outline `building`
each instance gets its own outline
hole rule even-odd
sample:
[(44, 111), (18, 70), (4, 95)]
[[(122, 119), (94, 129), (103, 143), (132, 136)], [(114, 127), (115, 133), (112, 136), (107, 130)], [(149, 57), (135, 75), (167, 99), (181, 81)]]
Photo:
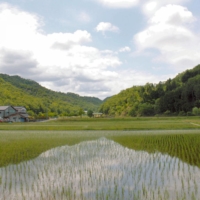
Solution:
[(99, 118), (102, 117), (103, 113), (93, 113), (93, 117), (95, 118)]
[(3, 121), (20, 122), (25, 122), (29, 121), (29, 115), (27, 113), (25, 108), (23, 107), (6, 106), (0, 106), (0, 119), (3, 119)]

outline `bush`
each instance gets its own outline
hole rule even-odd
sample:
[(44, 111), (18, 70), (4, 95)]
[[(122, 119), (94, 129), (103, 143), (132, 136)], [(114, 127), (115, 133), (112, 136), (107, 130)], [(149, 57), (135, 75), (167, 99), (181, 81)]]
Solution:
[(178, 115), (181, 116), (186, 116), (186, 113), (184, 111), (180, 111)]
[(196, 107), (195, 106), (192, 110), (192, 113), (197, 116), (198, 115), (200, 114), (200, 109)]
[(187, 116), (193, 116), (195, 115), (191, 112), (187, 112)]
[(167, 116), (171, 115), (171, 113), (168, 109), (165, 113), (164, 111), (164, 115), (168, 115)]

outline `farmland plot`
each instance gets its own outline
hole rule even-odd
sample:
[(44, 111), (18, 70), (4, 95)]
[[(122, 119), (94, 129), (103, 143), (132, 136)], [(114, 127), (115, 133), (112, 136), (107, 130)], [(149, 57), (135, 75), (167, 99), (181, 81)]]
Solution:
[(149, 154), (143, 151), (137, 151), (126, 148), (111, 140), (104, 138), (91, 141), (83, 142), (77, 145), (71, 146), (64, 146), (55, 148), (45, 152), (35, 159), (18, 164), (0, 168), (0, 200), (15, 199), (74, 199), (142, 199), (196, 199), (200, 199), (200, 169), (196, 166), (191, 165), (183, 162), (178, 158), (157, 152)]

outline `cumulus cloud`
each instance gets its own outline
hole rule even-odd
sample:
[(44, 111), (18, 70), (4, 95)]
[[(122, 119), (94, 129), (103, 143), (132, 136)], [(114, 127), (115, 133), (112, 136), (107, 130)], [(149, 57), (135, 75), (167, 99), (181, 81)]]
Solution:
[(118, 32), (119, 30), (120, 29), (116, 26), (115, 26), (108, 22), (101, 22), (95, 27), (97, 28), (95, 28), (97, 32), (101, 32), (104, 33), (108, 31), (111, 32)]
[[(93, 47), (92, 35), (87, 30), (77, 30), (73, 32), (56, 32), (48, 34), (43, 31), (43, 27), (44, 23), (41, 17), (35, 14), (26, 12), (8, 4), (0, 4), (0, 71), (4, 73), (20, 75), (25, 78), (29, 78), (37, 81), (44, 86), (54, 90), (65, 92), (74, 92), (83, 95), (97, 96), (103, 98), (114, 94), (133, 85), (140, 85), (149, 82), (154, 82), (167, 79), (168, 77), (163, 78), (159, 75), (153, 75), (149, 73), (141, 72), (125, 67), (120, 67), (122, 63), (118, 56), (117, 52), (127, 52), (131, 51), (131, 47), (125, 46), (117, 51), (113, 51), (108, 49), (103, 50)], [(142, 31), (135, 35), (134, 40), (139, 54), (152, 49), (158, 50), (159, 54), (156, 54), (155, 60), (158, 62), (167, 62), (176, 66), (187, 66), (191, 67), (197, 64), (200, 60), (199, 49), (200, 37), (191, 30), (190, 25), (195, 22), (195, 18), (191, 12), (186, 8), (182, 6), (162, 4), (159, 2), (168, 2), (164, 0), (162, 1), (154, 1), (160, 4), (151, 5), (152, 12), (149, 18), (147, 27)], [(114, 32), (118, 32), (119, 28), (108, 22), (100, 22), (95, 30), (104, 34), (108, 31)], [(90, 22), (87, 13), (81, 13), (83, 21)], [(116, 5), (123, 1), (105, 1)], [(128, 0), (123, 2), (127, 5)]]
[(34, 71), (38, 63), (33, 57), (32, 59), (32, 54), (28, 52), (24, 51), (18, 51), (5, 49), (1, 49), (0, 52), (1, 56), (0, 56), (1, 72), (6, 73), (17, 73), (22, 70), (23, 70), (23, 73), (26, 74), (31, 72), (32, 74), (36, 73)]
[(167, 62), (171, 64), (176, 67), (184, 69), (190, 67), (194, 66), (200, 62), (200, 56), (198, 48), (200, 41), (199, 36), (190, 30), (190, 26), (195, 20), (195, 18), (191, 12), (187, 8), (177, 5), (173, 5), (169, 4), (158, 9), (148, 22), (148, 25), (146, 29), (140, 32), (134, 36), (134, 40), (137, 46), (139, 52), (150, 49), (155, 49), (159, 50), (160, 54), (154, 59), (157, 61)]
[(153, 24), (156, 23), (154, 24), (162, 23), (176, 25), (181, 25), (185, 23), (190, 23), (194, 21), (195, 21), (195, 19), (193, 15), (187, 8), (177, 5), (174, 5), (170, 4), (168, 5), (160, 8), (150, 20), (149, 22)]
[(114, 8), (130, 8), (136, 6), (139, 2), (139, 0), (95, 0), (97, 1), (103, 5), (107, 7)]
[[(102, 89), (103, 90), (107, 91), (106, 94), (113, 94), (113, 90), (112, 85), (107, 84), (112, 80), (116, 83), (118, 74), (111, 69), (123, 64), (120, 60), (112, 51), (108, 50), (103, 51), (91, 46), (92, 38), (90, 33), (84, 30), (78, 30), (72, 33), (57, 33), (47, 34), (42, 31), (43, 20), (36, 15), (25, 12), (8, 4), (0, 4), (0, 25), (1, 29), (0, 34), (0, 68), (1, 72), (9, 74), (18, 74), (25, 78), (29, 78), (37, 81), (43, 85), (52, 89), (64, 92), (74, 92), (83, 95), (89, 95), (103, 97)], [(84, 89), (86, 84), (90, 93), (89, 93)]]
[(86, 32), (88, 31), (83, 31), (79, 30), (72, 33), (55, 33), (47, 35), (47, 39), (50, 45), (52, 42), (52, 48), (65, 49), (69, 49), (73, 47), (71, 46), (78, 45), (79, 45), (90, 42), (92, 41), (90, 33)]
[(131, 48), (127, 46), (124, 47), (119, 49), (119, 52), (130, 52), (131, 50)]
[(181, 5), (186, 2), (191, 0), (161, 0), (163, 1), (157, 0), (144, 0), (142, 4), (140, 5), (142, 5), (142, 9), (145, 14), (149, 16), (150, 15), (154, 14), (158, 9), (162, 7), (170, 4), (177, 5)]

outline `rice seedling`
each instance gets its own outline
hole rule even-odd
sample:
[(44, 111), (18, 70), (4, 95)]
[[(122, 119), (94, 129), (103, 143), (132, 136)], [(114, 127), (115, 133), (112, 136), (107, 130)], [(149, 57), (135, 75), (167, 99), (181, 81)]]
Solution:
[[(0, 167), (0, 188), (0, 200), (9, 199), (198, 199), (200, 195), (200, 175), (199, 171), (200, 167), (200, 135), (198, 130), (178, 131), (97, 131), (61, 132), (63, 131), (47, 132), (28, 131), (20, 132), (0, 132)], [(104, 139), (95, 140), (101, 137), (105, 137), (111, 140)], [(51, 149), (57, 146), (62, 146), (57, 148)], [(72, 146), (63, 146), (67, 144)], [(14, 163), (20, 163), (15, 166)]]
[(20, 123), (16, 123), (8, 124), (0, 123), (0, 130), (40, 130), (47, 131), (58, 130), (62, 131), (63, 130), (162, 130), (195, 129), (199, 129), (199, 119), (196, 117), (140, 117), (138, 118), (102, 118), (98, 119), (92, 118), (62, 118), (55, 120), (43, 123), (39, 122)]
[(85, 141), (73, 146), (66, 145), (49, 150), (40, 154), (37, 158), (14, 165), (10, 165), (0, 168), (0, 175), (1, 179), (0, 190), (0, 200), (15, 199), (79, 199), (146, 199), (150, 200), (157, 199), (199, 199), (200, 195), (200, 167), (193, 166), (186, 162), (184, 162), (177, 157), (172, 157), (168, 154), (164, 154), (157, 151), (149, 153), (145, 151), (129, 149), (111, 140), (105, 138), (101, 138), (97, 140)]

